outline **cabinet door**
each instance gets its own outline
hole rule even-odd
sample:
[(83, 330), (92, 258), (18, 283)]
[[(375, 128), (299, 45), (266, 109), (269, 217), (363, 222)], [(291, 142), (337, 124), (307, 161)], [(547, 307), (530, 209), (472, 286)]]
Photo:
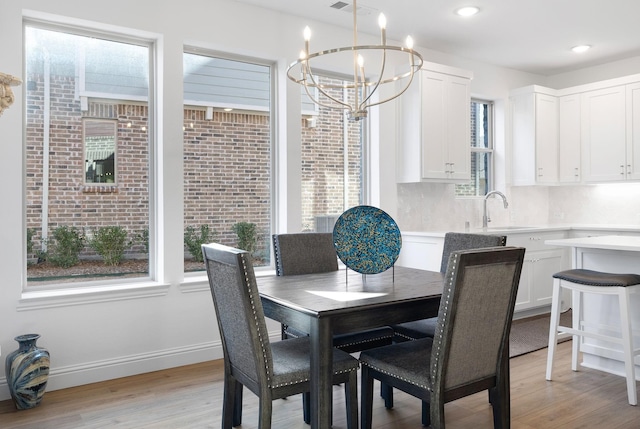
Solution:
[(422, 137), (423, 141), (422, 156), (423, 179), (441, 179), (445, 182), (451, 181), (458, 182), (470, 180), (470, 98), (469, 79), (430, 71), (423, 71), (421, 75), (422, 91)]
[(558, 179), (558, 104), (557, 97), (543, 94), (536, 94), (535, 99), (535, 136), (536, 158), (536, 183), (543, 184), (552, 184), (557, 183)]
[(532, 302), (533, 306), (537, 306), (550, 305), (552, 300), (553, 276), (556, 273), (563, 270), (563, 260), (564, 252), (560, 249), (534, 252), (530, 255), (533, 267), (531, 279)]
[(626, 167), (627, 179), (640, 180), (640, 83), (627, 85), (626, 90), (626, 100), (627, 106), (626, 110), (627, 136), (627, 165)]
[(470, 156), (470, 87), (468, 79), (454, 76), (449, 76), (447, 100), (448, 107), (447, 118), (447, 143), (446, 143), (449, 178), (458, 181), (469, 181), (471, 177), (470, 172), (471, 167)]
[(580, 94), (564, 96), (559, 98), (559, 183), (577, 183), (581, 181), (581, 176), (580, 165), (581, 161), (580, 118)]
[(521, 311), (533, 307), (533, 300), (531, 288), (532, 265), (532, 261), (525, 256), (523, 263), (519, 285), (517, 294), (516, 296), (515, 311)]
[(420, 75), (421, 81), (422, 113), (421, 117), (422, 127), (422, 177), (429, 179), (447, 179), (449, 169), (447, 164), (448, 160), (446, 140), (447, 136), (447, 112), (449, 111), (447, 101), (447, 75), (423, 70)]
[(619, 181), (625, 179), (626, 161), (626, 145), (625, 86), (619, 86), (598, 90), (583, 93), (581, 100), (581, 131), (583, 156), (582, 160), (583, 176), (584, 181), (591, 182)]

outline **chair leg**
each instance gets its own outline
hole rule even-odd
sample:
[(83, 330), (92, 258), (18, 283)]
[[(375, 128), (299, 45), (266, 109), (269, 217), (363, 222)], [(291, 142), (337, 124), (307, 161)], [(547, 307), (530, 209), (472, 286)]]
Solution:
[(266, 398), (261, 396), (259, 399), (259, 418), (258, 429), (271, 429), (272, 411), (272, 398), (270, 397)]
[(626, 375), (628, 395), (628, 401), (630, 405), (637, 405), (637, 396), (635, 372), (634, 351), (632, 329), (629, 311), (629, 303), (630, 297), (629, 290), (625, 287), (620, 287), (618, 295), (620, 314), (621, 332)]
[(357, 371), (352, 371), (350, 375), (349, 380), (345, 385), (345, 393), (347, 413), (347, 429), (358, 429), (358, 405), (357, 400)]
[(235, 386), (234, 400), (233, 413), (233, 427), (240, 426), (242, 422), (242, 415), (243, 393), (243, 385), (236, 381)]
[[(572, 321), (572, 328), (575, 329), (582, 330), (583, 310), (583, 294), (579, 291), (573, 289), (572, 296), (572, 304), (573, 308)], [(571, 367), (573, 371), (578, 371), (578, 356), (580, 348), (580, 344), (583, 340), (583, 337), (579, 335), (573, 335), (572, 340), (572, 360)]]
[(560, 315), (560, 311), (561, 293), (562, 289), (559, 284), (561, 280), (556, 278), (553, 283), (552, 302), (550, 318), (550, 322), (548, 344), (546, 375), (546, 380), (552, 381), (552, 374), (555, 352), (557, 344), (558, 330)]
[(361, 370), (361, 429), (371, 429), (372, 425), (373, 390), (374, 381), (369, 373), (369, 369), (366, 365), (362, 365)]
[(385, 408), (390, 409), (394, 408), (393, 407), (393, 388), (385, 383), (381, 383), (380, 390), (380, 396), (384, 399), (385, 407)]
[(310, 424), (311, 419), (310, 418), (310, 402), (311, 404), (310, 392), (305, 392), (302, 394), (303, 400), (303, 419), (306, 424)]
[(241, 409), (242, 406), (240, 402), (239, 406), (236, 402), (237, 395), (236, 394), (236, 388), (239, 383), (229, 375), (225, 373), (224, 381), (222, 421), (222, 429), (230, 429), (235, 426), (234, 421), (237, 407)]
[(430, 405), (427, 401), (422, 401), (421, 408), (421, 415), (422, 425), (426, 427), (432, 426), (431, 425), (431, 418)]

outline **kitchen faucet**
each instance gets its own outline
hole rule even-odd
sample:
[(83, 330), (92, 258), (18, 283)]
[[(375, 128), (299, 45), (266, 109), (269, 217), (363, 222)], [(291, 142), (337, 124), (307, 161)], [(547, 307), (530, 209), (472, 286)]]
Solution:
[(487, 193), (484, 199), (483, 204), (483, 221), (482, 226), (485, 230), (488, 226), (488, 222), (491, 220), (488, 218), (487, 211), (487, 200), (490, 196), (495, 195), (496, 195), (502, 198), (504, 204), (504, 208), (506, 209), (508, 208), (508, 204), (506, 196), (502, 193), (498, 191), (494, 190)]

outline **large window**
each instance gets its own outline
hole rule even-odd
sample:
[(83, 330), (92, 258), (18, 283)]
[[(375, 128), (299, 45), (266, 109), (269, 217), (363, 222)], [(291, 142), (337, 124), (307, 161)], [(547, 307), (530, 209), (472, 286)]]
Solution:
[(494, 147), (493, 138), (493, 102), (484, 100), (471, 99), (470, 136), (471, 164), (471, 181), (466, 184), (456, 185), (456, 196), (484, 196), (492, 187), (493, 159), (493, 151)]
[[(331, 232), (337, 218), (348, 208), (361, 204), (363, 200), (362, 160), (363, 136), (362, 128), (364, 121), (348, 121), (345, 111), (318, 107), (313, 111), (309, 111), (308, 97), (303, 90), (302, 147), (301, 151), (302, 163), (302, 231)], [(334, 89), (333, 97), (340, 98), (346, 97), (346, 92)], [(334, 84), (340, 83), (340, 79), (324, 76), (320, 78)]]
[(245, 60), (239, 60), (186, 52), (184, 58), (184, 223), (186, 251), (185, 271), (199, 271), (204, 269), (199, 248), (199, 243), (215, 241), (252, 252), (254, 267), (270, 266), (270, 245), (272, 201), (271, 169), (272, 125), (272, 86), (273, 73), (271, 65)]
[(91, 280), (107, 280), (115, 276), (149, 277), (149, 201), (150, 190), (149, 171), (149, 100), (151, 52), (148, 42), (99, 35), (41, 25), (28, 22), (25, 26), (26, 161), (27, 285), (32, 287)]

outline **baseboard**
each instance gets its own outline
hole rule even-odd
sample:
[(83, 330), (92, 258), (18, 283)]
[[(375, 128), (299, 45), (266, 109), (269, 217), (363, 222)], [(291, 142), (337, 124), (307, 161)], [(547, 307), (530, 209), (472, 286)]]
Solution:
[[(51, 391), (114, 379), (209, 361), (223, 358), (222, 343), (219, 341), (205, 343), (139, 354), (125, 356), (63, 367), (55, 367), (51, 369), (46, 390)], [(0, 382), (0, 400), (10, 400), (10, 394), (8, 389), (6, 377), (1, 377)], [(280, 341), (280, 330), (269, 332), (270, 341)]]
[[(51, 391), (124, 377), (198, 363), (210, 360), (221, 359), (223, 355), (221, 341), (216, 341), (183, 347), (163, 350), (147, 353), (123, 356), (113, 359), (108, 359), (63, 367), (55, 367), (51, 369), (46, 390)], [(6, 376), (0, 379), (0, 400), (10, 399)]]

